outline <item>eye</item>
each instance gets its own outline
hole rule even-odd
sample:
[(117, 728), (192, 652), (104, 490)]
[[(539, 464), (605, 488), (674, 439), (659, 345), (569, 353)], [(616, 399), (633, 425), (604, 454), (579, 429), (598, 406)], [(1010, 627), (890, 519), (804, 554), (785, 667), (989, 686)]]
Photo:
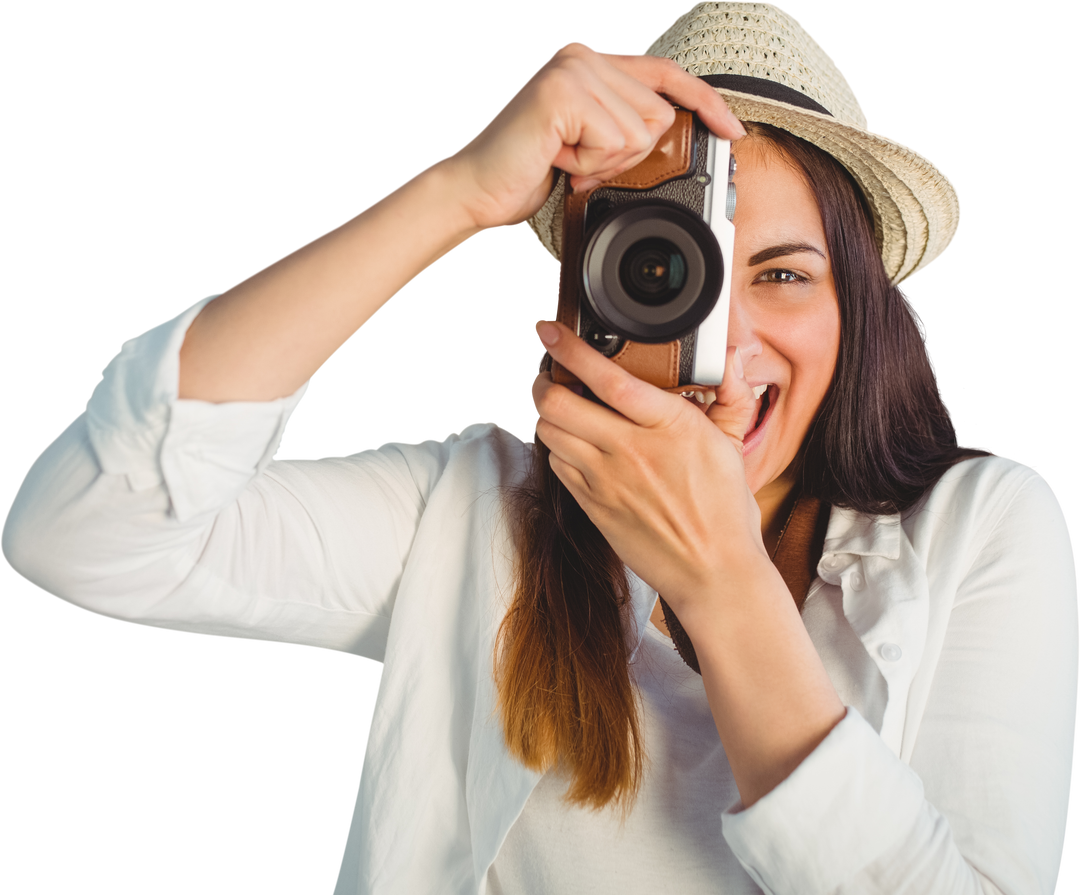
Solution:
[(804, 277), (790, 270), (782, 269), (773, 269), (764, 272), (757, 277), (759, 282), (778, 284), (790, 284), (805, 281)]

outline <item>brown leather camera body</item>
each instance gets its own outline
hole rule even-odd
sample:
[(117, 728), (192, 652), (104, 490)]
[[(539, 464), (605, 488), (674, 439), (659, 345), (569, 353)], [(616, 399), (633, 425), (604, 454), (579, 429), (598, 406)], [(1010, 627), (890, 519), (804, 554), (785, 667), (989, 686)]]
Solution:
[[(573, 192), (567, 186), (564, 197), (560, 286), (557, 319), (575, 332), (600, 350), (637, 377), (661, 388), (678, 391), (701, 390), (692, 380), (696, 328), (673, 341), (653, 342), (619, 338), (611, 350), (605, 350), (595, 342), (611, 336), (595, 335), (605, 328), (594, 321), (586, 299), (583, 266), (584, 254), (597, 210), (650, 200), (674, 203), (701, 217), (706, 201), (710, 179), (706, 165), (709, 135), (707, 129), (689, 111), (677, 109), (675, 123), (662, 137), (644, 161), (614, 178), (587, 191)], [(577, 377), (556, 363), (552, 363), (553, 381), (568, 385), (578, 384)], [(726, 169), (716, 175), (716, 188), (726, 189)]]

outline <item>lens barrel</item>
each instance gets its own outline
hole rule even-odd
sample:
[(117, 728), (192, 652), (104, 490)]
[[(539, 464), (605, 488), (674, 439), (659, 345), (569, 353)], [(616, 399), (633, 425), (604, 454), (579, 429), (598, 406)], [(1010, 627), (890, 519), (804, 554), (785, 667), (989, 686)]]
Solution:
[(581, 271), (583, 290), (594, 316), (615, 335), (638, 342), (661, 343), (683, 337), (698, 326), (714, 308), (725, 276), (721, 251), (712, 230), (701, 217), (677, 203), (653, 199), (620, 206), (601, 221), (586, 242)]

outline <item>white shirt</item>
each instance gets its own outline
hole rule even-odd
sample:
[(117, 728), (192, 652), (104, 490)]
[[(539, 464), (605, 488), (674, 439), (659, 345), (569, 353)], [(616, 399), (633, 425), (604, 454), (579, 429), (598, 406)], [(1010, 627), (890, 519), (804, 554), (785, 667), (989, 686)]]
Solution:
[[(81, 415), (34, 465), (17, 497), (4, 532), (4, 551), (14, 567), (45, 589), (97, 612), (162, 627), (315, 644), (384, 660), (384, 671), (337, 893), (483, 893), (489, 868), (540, 777), (508, 757), (498, 724), (491, 674), (494, 635), (510, 594), (512, 552), (501, 514), (500, 489), (521, 480), (531, 448), (493, 426), (472, 427), (440, 444), (392, 445), (344, 459), (271, 463), (285, 423), (301, 393), (277, 402), (216, 404), (177, 400), (179, 346), (200, 305), (124, 346)], [(1052, 893), (1060, 859), (1069, 785), (1077, 674), (1077, 626), (1074, 572), (1065, 524), (1051, 491), (1032, 470), (994, 456), (958, 463), (911, 511), (877, 518), (833, 509), (814, 588), (825, 589), (885, 685), (886, 697), (874, 725), (853, 709), (788, 778), (752, 806), (717, 805), (725, 843), (757, 886), (772, 893)], [(834, 644), (822, 655), (842, 699), (854, 706), (878, 678), (846, 660), (851, 644)], [(632, 575), (635, 629), (642, 633), (657, 595)]]

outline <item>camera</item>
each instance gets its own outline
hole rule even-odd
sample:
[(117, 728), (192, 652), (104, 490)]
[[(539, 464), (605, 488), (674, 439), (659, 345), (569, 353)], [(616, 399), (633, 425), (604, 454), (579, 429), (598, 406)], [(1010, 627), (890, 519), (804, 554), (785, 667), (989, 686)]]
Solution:
[[(563, 240), (558, 319), (589, 344), (639, 378), (662, 388), (716, 387), (723, 379), (727, 348), (727, 329), (734, 228), (731, 222), (735, 208), (734, 165), (729, 141), (716, 138), (692, 113), (677, 108), (675, 122), (644, 161), (591, 190), (572, 194), (567, 188), (563, 208)], [(552, 365), (553, 380), (574, 385), (578, 379), (557, 364)]]

